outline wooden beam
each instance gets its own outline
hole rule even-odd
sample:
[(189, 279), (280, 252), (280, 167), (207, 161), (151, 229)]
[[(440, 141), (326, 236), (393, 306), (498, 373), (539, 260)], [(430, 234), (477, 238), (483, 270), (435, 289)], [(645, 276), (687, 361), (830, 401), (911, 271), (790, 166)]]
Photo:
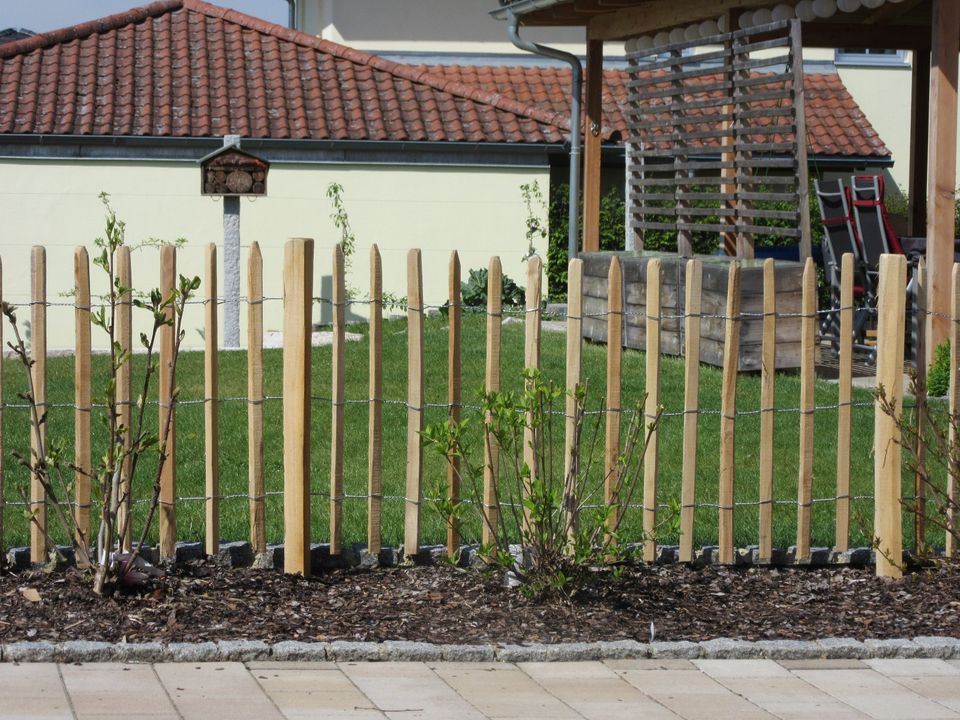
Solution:
[(650, 0), (631, 7), (623, 8), (615, 12), (594, 17), (588, 22), (588, 38), (599, 40), (620, 40), (709, 19), (714, 19), (725, 12), (742, 8), (758, 7), (770, 4), (761, 0), (685, 0), (681, 3), (674, 0)]
[(856, 47), (870, 49), (930, 49), (930, 35), (927, 26), (879, 25), (869, 25), (853, 23), (821, 23), (803, 23), (803, 43), (805, 48), (832, 48), (848, 46), (855, 39)]
[(927, 345), (929, 363), (932, 350), (950, 336), (950, 273), (954, 258), (954, 220), (957, 176), (956, 163), (957, 144), (958, 56), (960, 52), (960, 4), (954, 0), (933, 0), (933, 7), (929, 119), (927, 245), (926, 256), (929, 275)]
[(915, 51), (913, 59), (911, 105), (910, 172), (908, 190), (909, 197), (908, 222), (908, 235), (917, 236), (925, 232), (927, 208), (927, 189), (929, 125), (930, 55), (929, 51)]
[(582, 247), (584, 251), (593, 252), (600, 250), (601, 151), (603, 64), (603, 41), (591, 40), (587, 44), (587, 53), (585, 95), (586, 118), (584, 135), (583, 202), (583, 232)]

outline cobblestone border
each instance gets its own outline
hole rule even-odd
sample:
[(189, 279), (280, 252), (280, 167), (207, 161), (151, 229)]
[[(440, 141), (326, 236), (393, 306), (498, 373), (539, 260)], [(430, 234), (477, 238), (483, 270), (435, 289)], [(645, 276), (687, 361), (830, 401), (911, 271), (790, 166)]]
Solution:
[(340, 641), (311, 643), (292, 641), (269, 644), (262, 641), (242, 640), (194, 643), (164, 643), (152, 642), (137, 644), (86, 641), (50, 642), (17, 642), (0, 645), (0, 662), (28, 663), (33, 662), (83, 663), (88, 662), (170, 662), (325, 661), (349, 662), (412, 661), (502, 662), (585, 661), (621, 659), (767, 659), (771, 660), (913, 658), (960, 659), (960, 638), (922, 636), (911, 639), (857, 640), (846, 638), (828, 638), (814, 641), (768, 640), (754, 642), (721, 638), (696, 643), (687, 641), (642, 643), (629, 640), (587, 643), (450, 645), (401, 641), (386, 641), (381, 643)]
[[(314, 573), (329, 569), (391, 567), (403, 564), (430, 565), (446, 559), (446, 547), (442, 545), (424, 546), (415, 555), (407, 556), (402, 548), (385, 547), (376, 555), (369, 553), (363, 544), (345, 546), (340, 554), (331, 556), (329, 545), (324, 543), (311, 545), (311, 568)], [(795, 566), (814, 567), (865, 567), (875, 563), (875, 551), (866, 547), (853, 548), (843, 552), (824, 547), (811, 548), (809, 560), (797, 561), (796, 547), (774, 548), (770, 561), (760, 562), (758, 546), (753, 545), (735, 549), (733, 565), (739, 567)], [(282, 544), (268, 546), (265, 553), (255, 555), (249, 542), (221, 542), (218, 554), (209, 558), (215, 563), (231, 567), (253, 567), (261, 569), (282, 569), (284, 560), (284, 548)], [(204, 558), (204, 547), (200, 542), (177, 542), (175, 563), (183, 563)], [(15, 569), (26, 569), (30, 567), (30, 549), (25, 546), (9, 549), (6, 556), (8, 566)], [(696, 551), (692, 565), (698, 567), (719, 564), (718, 546), (704, 546)], [(657, 547), (656, 565), (679, 563), (679, 546), (662, 545)], [(464, 567), (480, 563), (475, 545), (464, 545), (457, 565)], [(157, 548), (145, 547), (142, 554), (146, 561), (159, 565)], [(73, 562), (75, 552), (71, 546), (59, 547), (68, 564)], [(632, 543), (627, 546), (628, 553), (639, 556), (643, 548), (641, 543)], [(909, 560), (910, 552), (904, 550), (904, 558)], [(518, 545), (514, 552), (521, 552)]]

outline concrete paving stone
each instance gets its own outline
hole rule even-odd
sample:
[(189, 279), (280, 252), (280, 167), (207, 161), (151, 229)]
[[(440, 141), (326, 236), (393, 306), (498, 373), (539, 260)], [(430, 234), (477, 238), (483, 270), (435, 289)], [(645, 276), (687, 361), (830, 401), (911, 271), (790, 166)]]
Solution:
[(703, 672), (716, 679), (727, 678), (755, 678), (778, 677), (790, 677), (790, 672), (773, 660), (759, 659), (713, 660), (706, 659), (693, 661), (694, 665)]
[(821, 657), (822, 653), (821, 649), (816, 642), (810, 641), (786, 640), (762, 640), (755, 642), (755, 646), (761, 650), (763, 657), (776, 660), (795, 659), (808, 659)]
[(283, 720), (281, 716), (257, 682), (241, 663), (163, 663), (155, 665), (157, 675), (166, 688), (170, 698), (184, 720), (210, 720), (211, 708), (216, 708), (217, 713), (232, 720)]
[(797, 670), (792, 672), (813, 686), (855, 709), (879, 720), (898, 720), (904, 718), (958, 718), (957, 714), (945, 707), (926, 699), (894, 681), (871, 669), (863, 670)]
[(151, 665), (143, 664), (97, 663), (79, 666), (63, 663), (60, 668), (63, 681), (78, 719), (105, 717), (127, 717), (134, 715), (145, 717), (176, 717), (176, 712)]
[(624, 670), (618, 672), (627, 682), (686, 720), (742, 720), (767, 719), (775, 717), (729, 690), (716, 680), (699, 671), (677, 670), (644, 671), (636, 670)]
[(255, 661), (244, 663), (247, 668), (251, 671), (264, 670), (316, 670), (321, 671), (325, 670), (338, 671), (336, 663), (329, 661), (320, 661), (278, 660), (273, 659), (265, 661)]
[(649, 644), (650, 653), (650, 657), (656, 658), (673, 659), (694, 659), (699, 657), (704, 653), (700, 645), (701, 644), (688, 641), (676, 641), (672, 642), (653, 642)]
[(320, 717), (324, 720), (379, 720), (388, 717), (372, 705), (362, 694), (357, 693), (361, 699), (358, 703), (353, 703), (348, 696), (329, 696), (322, 694), (313, 694), (307, 695), (299, 693), (275, 692), (270, 695), (271, 699), (277, 706), (287, 720), (315, 720)]
[(808, 660), (781, 660), (777, 662), (788, 670), (807, 669), (868, 669), (864, 661), (855, 659), (810, 659)]
[(911, 641), (904, 639), (865, 639), (864, 644), (875, 658), (912, 658), (920, 655), (920, 648)]
[(540, 644), (521, 645), (508, 644), (496, 647), (496, 659), (502, 662), (539, 662), (547, 660), (547, 646)]
[(467, 720), (485, 720), (483, 715), (436, 674), (426, 664), (413, 662), (391, 663), (361, 663), (339, 663), (339, 668), (362, 693), (382, 712), (389, 718), (416, 718), (420, 720), (448, 720), (452, 718)]
[(933, 675), (916, 677), (897, 676), (892, 679), (912, 691), (951, 710), (960, 716), (960, 682), (956, 676)]
[(782, 676), (748, 677), (727, 676), (715, 678), (728, 689), (782, 720), (809, 720), (813, 718), (820, 720), (854, 720), (868, 717), (825, 693), (814, 688), (801, 679), (788, 673)]
[(386, 641), (381, 644), (381, 659), (392, 661), (410, 661), (423, 662), (440, 660), (442, 656), (439, 646), (431, 643), (402, 641)]
[(512, 715), (530, 718), (580, 718), (579, 714), (552, 695), (541, 685), (514, 665), (499, 663), (445, 663), (432, 666), (433, 671), (462, 697), (488, 718), (499, 718)]
[(492, 645), (468, 645), (446, 644), (440, 646), (441, 655), (441, 659), (445, 661), (451, 661), (462, 662), (469, 661), (490, 662), (495, 659), (496, 647)]
[(381, 659), (379, 643), (370, 642), (361, 642), (335, 641), (330, 643), (327, 649), (327, 659), (333, 660), (339, 662), (352, 662), (377, 660)]
[(675, 658), (658, 658), (656, 659), (608, 660), (603, 663), (614, 671), (629, 670), (697, 670), (691, 660)]
[(638, 717), (647, 720), (663, 720), (674, 719), (679, 717), (624, 680), (608, 666), (601, 662), (570, 662), (561, 664), (551, 663), (523, 663), (519, 668), (554, 696), (589, 720), (633, 720)]
[(264, 641), (246, 640), (224, 640), (216, 643), (219, 654), (218, 661), (224, 661), (243, 662), (268, 659), (271, 655), (271, 648)]
[(301, 668), (298, 663), (276, 663), (249, 670), (252, 676), (257, 681), (264, 692), (287, 718), (302, 717), (383, 718), (384, 716), (333, 663), (313, 668)]
[(0, 708), (4, 707), (4, 702), (14, 697), (51, 698), (61, 698), (66, 699), (65, 691), (59, 673), (57, 664), (51, 663), (28, 663), (20, 664), (9, 663), (0, 665)]
[(850, 638), (826, 638), (817, 640), (817, 644), (822, 648), (823, 657), (827, 659), (861, 659), (871, 657), (872, 652), (863, 642)]
[(884, 675), (889, 677), (940, 676), (960, 676), (960, 669), (940, 659), (866, 659), (865, 664)]
[(77, 720), (70, 708), (68, 700), (64, 693), (59, 697), (38, 698), (26, 696), (17, 696), (5, 697), (0, 693), (0, 720)]
[(36, 642), (19, 642), (4, 644), (2, 654), (4, 662), (39, 662), (48, 663), (54, 660), (55, 647), (52, 643), (44, 641)]
[(329, 643), (321, 642), (282, 641), (271, 645), (271, 659), (277, 661), (324, 661), (328, 660)]
[(702, 658), (723, 659), (727, 658), (736, 659), (761, 658), (762, 654), (756, 643), (726, 638), (720, 638), (701, 642)]

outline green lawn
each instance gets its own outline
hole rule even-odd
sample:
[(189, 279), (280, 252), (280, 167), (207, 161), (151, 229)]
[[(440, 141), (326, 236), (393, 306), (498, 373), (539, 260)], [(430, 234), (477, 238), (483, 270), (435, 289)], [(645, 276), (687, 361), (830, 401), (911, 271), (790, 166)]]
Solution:
[[(775, 499), (789, 503), (774, 506), (774, 545), (785, 546), (795, 542), (796, 494), (798, 459), (798, 412), (800, 380), (793, 374), (778, 375), (775, 453)], [(313, 355), (314, 402), (312, 419), (313, 537), (318, 543), (328, 538), (329, 436), (330, 348), (316, 348)], [(679, 359), (663, 358), (662, 399), (666, 414), (662, 423), (658, 504), (679, 500), (682, 451), (683, 365)], [(406, 409), (400, 404), (384, 406), (384, 473), (383, 538), (385, 544), (401, 543), (406, 443)], [(746, 412), (736, 423), (736, 501), (749, 503), (757, 498), (759, 445), (759, 403), (759, 376), (741, 375), (738, 382), (737, 411)], [(717, 502), (721, 374), (717, 368), (702, 367), (697, 499), (707, 505)], [(246, 405), (242, 400), (226, 400), (221, 405), (220, 474), (223, 495), (247, 494)], [(180, 406), (177, 417), (178, 495), (185, 497), (203, 496), (203, 406), (197, 403)], [(365, 495), (367, 479), (367, 403), (346, 405), (345, 487), (347, 495)], [(813, 498), (832, 498), (835, 494), (836, 409), (816, 411)], [(426, 401), (439, 404), (446, 400), (447, 327), (444, 317), (431, 317), (425, 323)], [(393, 320), (384, 324), (384, 398), (401, 401), (406, 397), (406, 320)], [(873, 406), (853, 408), (853, 495), (872, 495)], [(463, 378), (464, 400), (472, 403), (484, 380), (484, 318), (470, 314), (464, 319)], [(265, 411), (266, 491), (282, 491), (282, 401), (267, 400)], [(4, 446), (8, 500), (19, 500), (17, 489), (27, 482), (26, 474), (10, 458), (10, 449), (27, 443), (26, 410), (6, 409)], [(350, 327), (364, 338), (347, 345), (347, 400), (367, 400), (367, 326), (362, 324)], [(503, 386), (520, 387), (523, 349), (523, 325), (509, 324), (503, 327)], [(246, 395), (246, 361), (244, 353), (221, 353), (221, 397), (236, 398)], [(584, 344), (584, 374), (592, 407), (605, 393), (605, 346)], [(73, 402), (73, 358), (51, 358), (49, 365), (49, 399), (54, 403)], [(200, 353), (185, 353), (181, 359), (180, 383), (184, 402), (203, 398), (203, 359)], [(248, 539), (247, 499), (224, 499), (221, 525), (223, 539)], [(624, 406), (644, 397), (644, 355), (628, 350), (623, 361)], [(203, 502), (188, 499), (177, 505), (178, 537), (182, 540), (201, 540), (203, 535)], [(563, 382), (565, 341), (563, 334), (543, 333), (543, 373), (547, 380)], [(344, 506), (344, 540), (349, 543), (366, 540), (366, 500), (348, 498)], [(818, 502), (813, 505), (813, 545), (833, 545), (834, 503)], [(50, 412), (48, 433), (73, 450), (73, 409), (57, 407)], [(737, 508), (735, 540), (739, 546), (758, 542), (756, 505)], [(867, 544), (873, 509), (870, 500), (855, 500), (851, 525), (854, 544)], [(265, 352), (265, 387), (268, 397), (282, 395), (282, 359), (280, 351)], [(717, 509), (705, 506), (696, 512), (696, 545), (716, 543)], [(27, 533), (21, 507), (7, 507), (5, 545), (26, 545)], [(282, 541), (282, 497), (273, 494), (267, 501), (267, 535), (270, 542)], [(23, 389), (23, 369), (6, 359), (4, 389), (6, 403), (19, 403), (15, 394)], [(440, 521), (425, 511), (422, 541), (426, 544), (443, 542), (445, 531)], [(446, 475), (443, 460), (425, 454), (426, 488), (432, 487)], [(837, 403), (837, 386), (822, 382), (817, 384), (816, 405), (829, 407)], [(632, 510), (627, 519), (627, 536), (639, 539), (640, 511)], [(427, 422), (442, 420), (447, 414), (441, 407), (427, 410)], [(105, 358), (97, 357), (93, 371), (103, 377)], [(870, 393), (858, 390), (853, 400), (870, 403)], [(149, 468), (145, 465), (140, 486), (149, 487)], [(466, 525), (471, 536), (479, 525), (475, 519)], [(562, 436), (562, 418), (558, 419), (557, 434)], [(664, 542), (676, 542), (676, 537), (661, 537)]]

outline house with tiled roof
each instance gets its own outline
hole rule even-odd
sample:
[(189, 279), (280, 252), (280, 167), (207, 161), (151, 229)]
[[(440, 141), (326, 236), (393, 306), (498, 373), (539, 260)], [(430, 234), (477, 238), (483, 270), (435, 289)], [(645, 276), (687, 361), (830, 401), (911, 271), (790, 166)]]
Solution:
[[(224, 135), (241, 135), (242, 149), (271, 162), (268, 196), (242, 201), (242, 242), (258, 241), (264, 252), (268, 295), (279, 296), (280, 247), (289, 236), (315, 237), (321, 274), (328, 272), (330, 252), (338, 238), (324, 191), (331, 182), (340, 183), (361, 250), (376, 241), (384, 255), (385, 289), (404, 292), (403, 257), (409, 247), (423, 248), (427, 301), (444, 301), (449, 251), (458, 249), (465, 268), (484, 266), (491, 254), (501, 255), (507, 275), (522, 277), (526, 225), (520, 185), (537, 180), (545, 189), (565, 164), (569, 131), (566, 71), (557, 68), (519, 67), (418, 66), (400, 63), (196, 0), (163, 0), (116, 15), (0, 46), (0, 213), (4, 218), (4, 298), (18, 303), (28, 298), (24, 273), (10, 270), (28, 267), (29, 246), (40, 242), (51, 249), (50, 290), (72, 287), (68, 248), (89, 242), (102, 232), (102, 212), (96, 196), (106, 190), (134, 238), (187, 238), (180, 269), (198, 272), (204, 244), (223, 238), (220, 200), (201, 195), (197, 161), (222, 145)], [(808, 111), (814, 157), (856, 165), (888, 162), (888, 151), (835, 77), (810, 76)], [(623, 73), (608, 71), (603, 137), (613, 172), (622, 178)], [(359, 252), (350, 284), (364, 288), (366, 252)], [(155, 283), (156, 266), (146, 249), (140, 265), (148, 283)]]

